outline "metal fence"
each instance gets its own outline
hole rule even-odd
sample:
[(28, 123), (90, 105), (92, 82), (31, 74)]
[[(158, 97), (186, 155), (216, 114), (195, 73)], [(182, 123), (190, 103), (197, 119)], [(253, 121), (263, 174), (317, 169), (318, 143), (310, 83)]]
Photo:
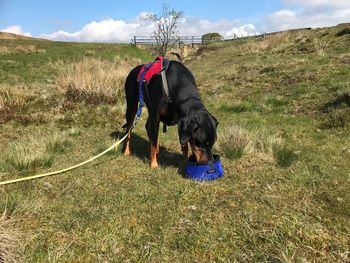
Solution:
[[(179, 43), (180, 45), (184, 45), (193, 44), (191, 45), (198, 44), (202, 44), (202, 37), (200, 36), (179, 36), (181, 37), (170, 39), (169, 42), (172, 43)], [(153, 45), (157, 44), (157, 41), (155, 37), (149, 36), (134, 36), (134, 37), (131, 41), (132, 44), (139, 45)]]
[[(204, 39), (200, 36), (180, 36), (177, 38), (170, 39), (169, 43), (178, 43), (181, 45), (199, 45), (206, 44), (214, 42), (227, 41), (231, 41), (235, 40), (240, 39), (255, 37), (264, 37), (268, 34), (264, 33), (256, 33), (254, 34), (242, 36), (237, 36), (235, 33), (232, 37), (226, 38), (222, 37), (209, 39)], [(134, 36), (132, 40), (131, 38), (131, 43), (135, 45), (156, 45), (157, 41), (155, 37), (151, 36)]]

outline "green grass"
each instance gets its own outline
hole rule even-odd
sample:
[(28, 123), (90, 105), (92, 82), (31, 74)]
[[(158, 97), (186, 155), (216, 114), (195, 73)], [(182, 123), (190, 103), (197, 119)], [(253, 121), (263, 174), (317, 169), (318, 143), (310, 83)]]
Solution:
[(298, 159), (298, 155), (291, 149), (287, 147), (276, 146), (274, 150), (274, 155), (276, 159), (277, 165), (282, 166), (280, 167), (286, 168), (290, 166)]
[(51, 134), (47, 136), (43, 135), (39, 131), (34, 135), (32, 137), (24, 138), (16, 142), (9, 145), (9, 149), (5, 155), (5, 165), (7, 164), (18, 172), (34, 172), (38, 168), (48, 168), (52, 166), (54, 162), (57, 155), (64, 153), (66, 149), (72, 146), (72, 142), (64, 137), (66, 136), (60, 136), (56, 134)]
[[(144, 127), (146, 113), (135, 130), (132, 142), (133, 157), (124, 157), (118, 150), (80, 169), (54, 177), (0, 188), (0, 213), (7, 208), (7, 220), (15, 220), (14, 228), (23, 237), (16, 250), (25, 262), (287, 262), (346, 262), (350, 260), (349, 238), (350, 234), (350, 163), (350, 135), (347, 103), (324, 111), (325, 107), (350, 90), (348, 64), (350, 35), (335, 36), (347, 25), (333, 28), (297, 31), (265, 39), (249, 39), (213, 44), (185, 62), (195, 75), (202, 97), (208, 109), (219, 121), (219, 140), (227, 135), (223, 127), (240, 127), (247, 135), (247, 143), (240, 147), (230, 139), (223, 140), (216, 151), (221, 155), (226, 175), (222, 179), (209, 183), (197, 183), (183, 178), (182, 171), (186, 160), (181, 156), (176, 127), (172, 127), (166, 134), (160, 133), (161, 150), (159, 156), (161, 167), (155, 170), (149, 169), (149, 145)], [(114, 61), (117, 57), (131, 61), (146, 61), (152, 59), (146, 52), (127, 45), (1, 41), (7, 45), (33, 45), (47, 52), (0, 55), (0, 83), (4, 85), (26, 85), (30, 91), (21, 114), (27, 118), (12, 118), (0, 124), (0, 180), (10, 179), (22, 176), (5, 160), (17, 142), (26, 145), (27, 138), (39, 136), (37, 142), (48, 157), (53, 151), (55, 158), (50, 167), (36, 166), (35, 172), (60, 169), (85, 160), (114, 143), (109, 134), (124, 123), (125, 104), (94, 104), (68, 101), (56, 88), (57, 69), (53, 66), (58, 61), (73, 63), (86, 57)], [(54, 133), (61, 136), (57, 146), (51, 139)], [(21, 172), (30, 174), (30, 167)], [(235, 147), (243, 149), (236, 152)]]
[[(62, 60), (65, 62), (74, 62), (78, 61), (87, 56), (108, 60), (114, 60), (116, 56), (122, 59), (135, 58), (143, 60), (152, 59), (146, 52), (131, 45), (101, 44), (79, 43), (48, 42), (46, 41), (29, 41), (7, 40), (0, 40), (0, 45), (8, 46), (15, 45), (33, 45), (38, 49), (46, 51), (44, 52), (25, 54), (0, 54), (0, 79), (1, 83), (6, 82), (13, 84), (14, 83), (24, 83), (28, 85), (39, 82), (47, 84), (51, 83), (56, 75), (55, 62)], [(87, 52), (93, 51), (92, 56)]]

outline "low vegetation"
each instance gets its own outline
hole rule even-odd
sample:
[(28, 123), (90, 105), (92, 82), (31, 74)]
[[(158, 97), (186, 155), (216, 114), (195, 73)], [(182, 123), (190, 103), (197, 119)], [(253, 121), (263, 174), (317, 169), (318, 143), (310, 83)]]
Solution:
[[(207, 108), (219, 121), (217, 141), (214, 152), (220, 154), (225, 173), (221, 179), (210, 183), (197, 183), (184, 178), (182, 172), (186, 161), (181, 154), (176, 127), (170, 128), (166, 134), (160, 133), (160, 169), (149, 169), (149, 146), (144, 126), (147, 115), (146, 111), (135, 130), (131, 144), (134, 156), (128, 157), (121, 155), (118, 149), (81, 169), (57, 176), (20, 184), (0, 187), (0, 212), (9, 211), (1, 223), (11, 224), (0, 229), (8, 238), (0, 239), (0, 251), (24, 262), (269, 262), (348, 262), (350, 258), (349, 238), (350, 234), (350, 165), (349, 48), (350, 34), (346, 33), (349, 26), (345, 24), (330, 28), (296, 30), (269, 35), (265, 38), (250, 38), (209, 44), (184, 62), (194, 74), (203, 100)], [(111, 145), (114, 140), (109, 136), (113, 130), (122, 131), (125, 108), (121, 85), (123, 77), (131, 67), (154, 58), (136, 47), (124, 45), (45, 42), (31, 40), (0, 40), (0, 46), (32, 45), (46, 52), (0, 54), (0, 74), (1, 92), (0, 161), (0, 181), (63, 168), (87, 159)], [(4, 118), (5, 108), (8, 117)]]
[(19, 253), (19, 247), (20, 237), (19, 233), (17, 233), (14, 220), (8, 217), (6, 209), (5, 209), (3, 213), (0, 217), (0, 262), (7, 263), (11, 263), (20, 262)]
[(5, 158), (6, 163), (12, 167), (15, 171), (22, 172), (34, 171), (38, 168), (48, 168), (52, 166), (57, 155), (63, 153), (65, 149), (71, 146), (71, 142), (63, 135), (59, 136), (58, 134), (47, 136), (45, 136), (38, 131), (35, 136), (21, 139), (9, 145), (8, 149), (5, 153), (6, 159)]
[(39, 53), (43, 53), (46, 51), (43, 49), (37, 49), (35, 45), (18, 45), (14, 46), (0, 46), (0, 54), (24, 54)]
[(58, 68), (58, 75), (56, 80), (57, 86), (65, 96), (67, 100), (74, 102), (79, 102), (83, 101), (92, 104), (111, 103), (115, 103), (123, 98), (124, 90), (124, 83), (127, 75), (132, 68), (132, 66), (126, 61), (103, 61), (99, 59), (90, 58), (86, 58), (80, 61), (71, 63), (67, 65), (66, 63), (59, 63)]
[(254, 54), (266, 51), (269, 51), (275, 48), (283, 48), (283, 44), (287, 44), (288, 43), (290, 38), (290, 34), (287, 32), (282, 32), (280, 33), (272, 34), (253, 42), (251, 42), (241, 46), (241, 52), (244, 53), (252, 53)]
[(274, 148), (279, 146), (282, 144), (282, 140), (276, 135), (270, 135), (265, 131), (249, 131), (240, 126), (234, 124), (230, 124), (223, 128), (218, 136), (218, 139), (216, 145), (219, 151), (223, 153), (227, 157), (231, 159), (237, 159), (245, 155), (249, 158), (261, 158), (265, 160), (269, 160), (273, 157), (272, 153)]
[(0, 123), (9, 120), (14, 119), (23, 112), (27, 100), (28, 94), (28, 90), (26, 87), (22, 86), (12, 86), (4, 84), (0, 85)]

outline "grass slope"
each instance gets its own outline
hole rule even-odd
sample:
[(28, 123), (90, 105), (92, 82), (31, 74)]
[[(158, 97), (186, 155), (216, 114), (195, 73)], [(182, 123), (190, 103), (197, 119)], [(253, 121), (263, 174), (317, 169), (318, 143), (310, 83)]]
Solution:
[[(184, 179), (181, 174), (185, 161), (180, 154), (176, 128), (170, 128), (167, 134), (160, 134), (161, 150), (159, 157), (162, 167), (153, 171), (148, 164), (149, 147), (144, 128), (145, 116), (135, 131), (132, 143), (134, 153), (133, 157), (124, 157), (117, 151), (81, 169), (60, 176), (0, 188), (0, 206), (9, 220), (16, 219), (16, 230), (24, 236), (19, 249), (24, 262), (277, 262), (346, 262), (350, 260), (350, 229), (349, 160), (350, 156), (349, 107), (345, 96), (350, 92), (349, 82), (350, 34), (335, 36), (349, 25), (344, 25), (333, 28), (287, 32), (260, 39), (250, 39), (214, 44), (204, 48), (185, 62), (195, 75), (203, 100), (220, 122), (218, 150), (223, 157), (225, 177), (213, 183), (197, 183)], [(21, 145), (40, 157), (52, 157), (50, 165), (52, 170), (73, 164), (101, 151), (111, 144), (109, 132), (123, 124), (123, 105), (102, 104), (92, 105), (85, 102), (70, 103), (57, 90), (55, 62), (60, 61), (71, 63), (87, 56), (113, 61), (116, 57), (145, 61), (152, 58), (134, 47), (96, 44), (20, 42), (2, 41), (0, 45), (35, 45), (35, 49), (44, 51), (0, 55), (0, 82), (4, 85), (26, 85), (31, 98), (21, 111), (0, 125), (0, 180), (45, 171), (45, 163), (19, 170), (8, 161), (17, 159), (13, 149)], [(34, 142), (40, 142), (41, 147), (32, 146)], [(18, 114), (28, 116), (19, 119)]]

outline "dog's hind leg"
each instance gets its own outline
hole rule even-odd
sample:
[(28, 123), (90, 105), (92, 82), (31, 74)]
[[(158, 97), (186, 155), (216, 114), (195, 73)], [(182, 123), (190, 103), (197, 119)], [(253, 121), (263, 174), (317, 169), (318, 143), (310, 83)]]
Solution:
[(131, 136), (131, 132), (130, 132), (127, 137), (124, 143), (123, 150), (123, 152), (125, 156), (129, 156), (131, 155), (130, 144)]
[(157, 120), (149, 116), (149, 117), (146, 124), (146, 128), (148, 136), (151, 142), (150, 155), (150, 164), (151, 168), (157, 168), (159, 165), (157, 159), (157, 155), (159, 152), (159, 120)]
[(127, 90), (126, 94), (127, 104), (127, 108), (125, 118), (126, 116), (126, 123), (124, 126), (126, 129), (126, 133), (128, 133), (128, 135), (124, 143), (123, 150), (124, 155), (129, 156), (131, 155), (130, 144), (131, 136), (131, 132), (130, 130), (133, 125), (135, 117), (136, 111), (137, 113), (138, 99), (137, 92), (128, 92)]
[(130, 130), (133, 125), (135, 117), (135, 115), (137, 111), (138, 101), (133, 98), (129, 98), (131, 99), (127, 100), (126, 120), (126, 131), (128, 134), (128, 135), (124, 143), (123, 151), (124, 155), (129, 156), (131, 155), (130, 144), (131, 136), (131, 132)]
[(132, 106), (129, 110), (129, 107), (128, 107), (126, 115), (127, 122), (126, 127), (126, 133), (128, 133), (128, 135), (124, 143), (123, 150), (124, 155), (129, 156), (131, 155), (130, 144), (131, 136), (131, 132), (130, 130), (133, 124), (137, 108), (137, 103), (136, 106), (132, 105)]

